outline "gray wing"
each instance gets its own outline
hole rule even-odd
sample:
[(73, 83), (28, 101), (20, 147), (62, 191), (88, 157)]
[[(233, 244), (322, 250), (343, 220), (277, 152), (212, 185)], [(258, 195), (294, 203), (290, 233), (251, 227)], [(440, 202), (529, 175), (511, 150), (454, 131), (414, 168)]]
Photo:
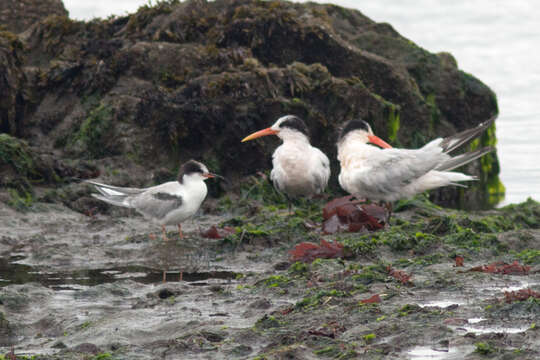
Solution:
[(153, 193), (145, 193), (138, 196), (131, 201), (132, 206), (145, 215), (158, 219), (162, 219), (167, 216), (170, 212), (177, 209), (182, 206), (183, 202), (182, 196), (161, 192), (155, 192)]
[(389, 149), (379, 150), (363, 163), (363, 165), (354, 176), (356, 183), (367, 192), (383, 194), (398, 192), (402, 190), (403, 186), (407, 185), (437, 167), (443, 161), (450, 157), (442, 152), (440, 148), (436, 151), (431, 147), (425, 147), (417, 150), (399, 149)]

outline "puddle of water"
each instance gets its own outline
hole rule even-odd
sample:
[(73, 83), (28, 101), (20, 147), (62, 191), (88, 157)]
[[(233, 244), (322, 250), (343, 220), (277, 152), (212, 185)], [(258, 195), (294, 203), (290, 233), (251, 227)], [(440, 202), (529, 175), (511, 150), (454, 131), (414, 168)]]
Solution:
[(498, 326), (484, 327), (463, 326), (456, 328), (456, 330), (468, 333), (482, 334), (493, 333), (499, 333), (514, 334), (523, 332), (527, 330), (529, 326), (517, 327), (510, 327)]
[(460, 326), (451, 326), (454, 330), (459, 332), (466, 333), (484, 334), (491, 333), (500, 333), (513, 334), (523, 332), (527, 330), (529, 326), (525, 325), (516, 327), (508, 327), (496, 325), (480, 324), (488, 320), (485, 318), (469, 318), (466, 325)]
[(483, 287), (482, 290), (489, 293), (493, 293), (493, 295), (498, 295), (502, 292), (518, 291), (524, 289), (540, 285), (539, 281), (531, 281), (531, 279), (517, 279), (511, 278), (506, 281), (493, 284), (490, 284), (490, 286)]
[(417, 304), (421, 307), (436, 307), (445, 308), (449, 307), (453, 305), (461, 305), (465, 304), (463, 302), (446, 300), (433, 300), (435, 301), (431, 301)]
[(463, 359), (465, 354), (469, 353), (474, 350), (474, 346), (464, 346), (454, 347), (450, 346), (447, 351), (435, 350), (429, 346), (417, 346), (406, 352), (407, 359), (422, 360), (426, 359), (435, 360), (444, 360)]
[[(145, 284), (159, 283), (163, 281), (163, 271), (155, 269), (139, 266), (132, 266), (104, 269), (79, 270), (72, 272), (62, 272), (40, 271), (30, 266), (11, 262), (7, 259), (0, 259), (0, 272), (3, 276), (0, 279), (0, 287), (12, 284), (23, 284), (31, 282), (37, 282), (47, 287), (57, 290), (68, 288), (72, 288), (76, 285), (93, 286), (106, 283), (111, 283), (119, 280), (128, 278), (134, 281)], [(206, 272), (196, 272), (190, 273), (186, 272), (182, 274), (182, 280), (193, 285), (206, 285), (205, 281), (213, 279), (226, 280), (228, 281), (237, 278), (237, 273), (229, 271), (208, 271)], [(168, 272), (166, 275), (166, 281), (180, 281), (179, 276), (179, 272)]]
[(440, 293), (435, 297), (431, 294), (417, 294), (417, 299), (414, 303), (418, 304), (421, 307), (432, 307), (447, 308), (454, 305), (462, 306), (466, 305), (470, 305), (489, 298), (502, 298), (503, 292), (516, 291), (540, 285), (539, 281), (530, 281), (530, 279), (518, 279), (509, 275), (508, 278), (493, 281), (487, 286), (478, 286), (478, 284), (462, 290), (461, 293)]
[(475, 324), (486, 320), (488, 319), (482, 318), (471, 318), (467, 320), (469, 324)]

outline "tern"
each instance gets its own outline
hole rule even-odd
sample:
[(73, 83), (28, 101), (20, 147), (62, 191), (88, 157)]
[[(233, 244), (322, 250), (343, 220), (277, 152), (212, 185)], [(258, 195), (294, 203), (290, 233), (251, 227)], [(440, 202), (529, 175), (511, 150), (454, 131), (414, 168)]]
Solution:
[(86, 182), (95, 186), (100, 193), (91, 195), (96, 198), (110, 204), (134, 209), (145, 217), (159, 223), (162, 228), (163, 239), (168, 240), (165, 229), (165, 225), (178, 225), (180, 239), (184, 239), (181, 227), (181, 222), (193, 216), (200, 207), (207, 194), (207, 187), (204, 180), (220, 176), (209, 172), (205, 165), (194, 160), (189, 160), (182, 165), (179, 170), (177, 180), (146, 188), (118, 187), (87, 180)]
[(322, 151), (310, 144), (308, 128), (302, 119), (294, 115), (287, 115), (280, 118), (270, 127), (256, 132), (244, 138), (242, 142), (269, 135), (277, 135), (283, 142), (274, 152), (272, 158), (273, 168), (270, 177), (276, 190), (286, 195), (287, 199), (322, 193), (327, 186), (330, 175), (329, 159)]
[[(437, 138), (418, 149), (401, 149), (393, 148), (375, 135), (368, 123), (362, 120), (352, 120), (344, 124), (337, 143), (339, 160), (341, 169), (339, 177), (340, 186), (346, 191), (363, 199), (390, 202), (403, 198), (408, 198), (425, 191), (436, 188), (449, 185), (465, 186), (458, 182), (477, 180), (477, 178), (463, 173), (450, 171), (476, 159), (494, 150), (494, 147), (486, 147), (452, 157), (449, 153), (482, 133), (495, 121), (493, 117), (475, 127), (446, 138)], [(381, 148), (368, 144), (369, 143), (378, 144)]]

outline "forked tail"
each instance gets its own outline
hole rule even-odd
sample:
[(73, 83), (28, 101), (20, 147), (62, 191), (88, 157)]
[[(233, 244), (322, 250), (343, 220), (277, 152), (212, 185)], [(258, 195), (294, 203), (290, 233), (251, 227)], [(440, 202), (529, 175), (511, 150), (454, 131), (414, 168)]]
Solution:
[(437, 166), (434, 170), (443, 171), (449, 171), (469, 163), (495, 150), (495, 148), (491, 147), (487, 147), (470, 152), (458, 155), (447, 160)]

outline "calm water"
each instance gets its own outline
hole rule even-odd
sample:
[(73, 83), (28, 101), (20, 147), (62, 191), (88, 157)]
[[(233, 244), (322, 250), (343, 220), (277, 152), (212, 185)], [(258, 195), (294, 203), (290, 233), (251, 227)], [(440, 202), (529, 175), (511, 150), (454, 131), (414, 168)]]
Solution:
[[(536, 107), (540, 99), (540, 28), (537, 23), (540, 12), (536, 0), (516, 0), (512, 1), (494, 0), (456, 0), (452, 1), (438, 0), (363, 0), (337, 0), (333, 1), (316, 1), (323, 3), (332, 3), (359, 10), (375, 21), (391, 23), (399, 33), (432, 52), (447, 51), (453, 54), (462, 70), (473, 74), (493, 89), (498, 97), (500, 113), (497, 123), (498, 153), (501, 164), (501, 178), (507, 190), (504, 204), (524, 201), (528, 196), (540, 201), (540, 148), (537, 144), (540, 137), (540, 108)], [(91, 2), (84, 0), (63, 0), (72, 18), (87, 19), (95, 16), (106, 17), (112, 13), (121, 14), (134, 11), (148, 0), (95, 0)]]

